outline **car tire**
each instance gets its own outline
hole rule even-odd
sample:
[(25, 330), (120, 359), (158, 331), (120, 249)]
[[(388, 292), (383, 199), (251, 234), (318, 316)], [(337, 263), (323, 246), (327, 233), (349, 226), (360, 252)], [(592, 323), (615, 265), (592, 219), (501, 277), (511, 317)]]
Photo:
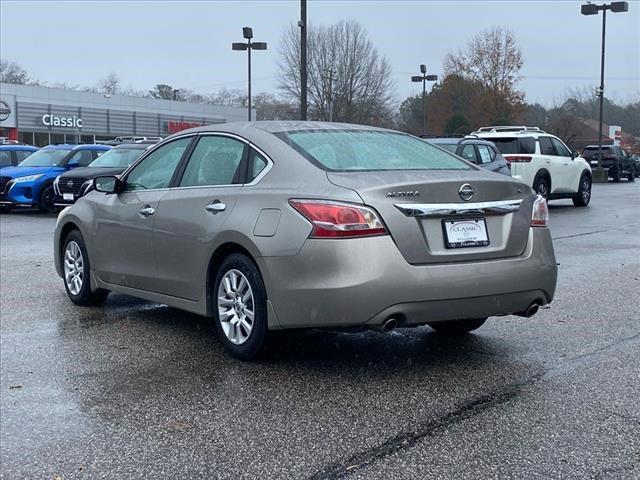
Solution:
[(262, 353), (267, 341), (268, 331), (267, 308), (267, 296), (262, 277), (259, 270), (254, 262), (244, 254), (234, 253), (225, 258), (217, 271), (212, 294), (213, 298), (213, 310), (215, 327), (222, 342), (229, 353), (236, 358), (247, 361), (254, 360)]
[(78, 230), (73, 230), (66, 237), (62, 248), (61, 257), (64, 284), (67, 294), (71, 301), (77, 305), (84, 306), (94, 306), (101, 305), (107, 298), (109, 291), (103, 289), (91, 290), (90, 271), (90, 267), (89, 258), (84, 240), (81, 234)]
[(43, 187), (40, 193), (38, 201), (38, 207), (41, 213), (51, 213), (55, 211), (54, 201), (55, 197), (55, 193), (53, 188), (53, 184), (48, 184)]
[(620, 169), (617, 167), (614, 168), (609, 170), (609, 175), (613, 180), (613, 182), (618, 183), (622, 180), (621, 179)]
[(11, 206), (7, 205), (0, 205), (0, 213), (9, 213), (11, 210), (12, 209)]
[(544, 197), (547, 201), (549, 200), (550, 190), (551, 187), (549, 178), (544, 174), (538, 174), (535, 179), (532, 186), (534, 191), (538, 194)]
[(585, 173), (583, 173), (580, 179), (580, 182), (577, 194), (572, 198), (575, 207), (585, 207), (589, 205), (591, 197), (592, 180), (591, 180), (590, 176)]
[(469, 319), (448, 321), (428, 323), (430, 327), (440, 334), (454, 336), (463, 335), (479, 328), (486, 322), (487, 318), (481, 318), (479, 319)]
[(633, 169), (631, 169), (627, 175), (627, 179), (629, 182), (633, 182), (635, 181), (635, 177)]

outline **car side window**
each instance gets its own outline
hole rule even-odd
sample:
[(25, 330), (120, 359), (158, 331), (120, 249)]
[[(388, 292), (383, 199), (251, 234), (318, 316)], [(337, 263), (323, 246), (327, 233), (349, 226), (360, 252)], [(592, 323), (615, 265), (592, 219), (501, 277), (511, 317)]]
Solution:
[(562, 142), (555, 138), (551, 137), (551, 141), (555, 149), (556, 153), (556, 155), (564, 157), (571, 157), (571, 153), (569, 150)]
[(482, 164), (487, 164), (492, 162), (494, 157), (495, 157), (495, 153), (494, 152), (492, 157), (492, 149), (485, 145), (477, 145), (478, 152), (480, 157), (480, 160)]
[(474, 146), (474, 145), (470, 144), (469, 145), (465, 145), (462, 150), (460, 156), (466, 160), (471, 162), (475, 164), (479, 163), (478, 160)]
[(549, 137), (539, 137), (540, 151), (541, 154), (544, 155), (555, 156), (556, 152), (553, 146)]
[(180, 187), (199, 186), (209, 186), (237, 184), (241, 182), (240, 173), (240, 165), (242, 161), (246, 145), (235, 139), (223, 136), (203, 136), (199, 140), (197, 145), (190, 157), (180, 183)]
[(33, 153), (32, 151), (26, 150), (19, 150), (15, 152), (18, 164), (19, 163), (21, 162)]
[(249, 183), (255, 179), (264, 169), (268, 164), (267, 160), (259, 153), (252, 149), (251, 163), (250, 164), (249, 177), (246, 182)]
[(81, 167), (85, 167), (86, 166), (93, 161), (93, 157), (90, 150), (80, 150), (75, 153), (67, 162), (67, 164), (76, 163)]
[(156, 149), (135, 166), (126, 178), (126, 191), (166, 188), (169, 186), (175, 170), (183, 155), (192, 140), (192, 136), (172, 141)]
[(0, 151), (0, 167), (11, 166), (12, 164), (11, 156), (11, 152), (8, 150), (2, 150), (4, 151)]

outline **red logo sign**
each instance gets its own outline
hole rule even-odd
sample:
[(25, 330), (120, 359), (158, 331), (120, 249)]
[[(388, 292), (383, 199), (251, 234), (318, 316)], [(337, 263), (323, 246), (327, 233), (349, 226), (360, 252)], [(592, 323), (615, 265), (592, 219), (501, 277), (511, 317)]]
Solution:
[(174, 121), (167, 121), (167, 127), (168, 133), (172, 134), (186, 129), (203, 126), (201, 123), (188, 122)]

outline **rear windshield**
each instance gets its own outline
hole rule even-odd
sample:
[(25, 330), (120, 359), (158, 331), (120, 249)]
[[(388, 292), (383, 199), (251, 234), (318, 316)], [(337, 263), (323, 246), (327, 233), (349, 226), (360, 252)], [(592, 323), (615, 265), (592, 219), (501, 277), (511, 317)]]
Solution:
[[(600, 147), (586, 147), (583, 152), (583, 157), (588, 159), (592, 157), (597, 156), (599, 148)], [(610, 148), (605, 146), (602, 147), (602, 148), (603, 153), (609, 154)]]
[(457, 157), (441, 150), (420, 139), (402, 133), (368, 130), (306, 130), (300, 131), (282, 132), (275, 134), (320, 168), (332, 171), (409, 170), (469, 170), (473, 168)]
[(531, 137), (516, 138), (512, 137), (508, 137), (504, 138), (491, 138), (491, 140), (502, 154), (535, 154), (535, 139)]

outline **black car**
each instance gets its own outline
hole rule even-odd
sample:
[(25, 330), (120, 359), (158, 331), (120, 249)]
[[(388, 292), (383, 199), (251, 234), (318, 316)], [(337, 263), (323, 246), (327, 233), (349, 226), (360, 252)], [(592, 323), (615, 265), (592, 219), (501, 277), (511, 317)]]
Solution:
[(146, 142), (142, 143), (121, 144), (106, 152), (97, 159), (84, 168), (76, 168), (57, 177), (54, 183), (55, 199), (55, 205), (61, 207), (72, 205), (79, 198), (86, 194), (92, 187), (93, 178), (100, 176), (121, 174), (149, 148), (155, 143)]
[[(613, 145), (602, 145), (602, 166), (609, 170), (608, 175), (612, 178), (614, 182), (620, 182), (622, 177), (626, 177), (631, 183), (638, 174), (636, 171), (636, 163), (631, 155), (627, 155), (621, 147)], [(598, 166), (599, 150), (599, 145), (590, 145), (585, 147), (581, 156), (591, 164), (592, 168)]]
[(446, 149), (468, 161), (493, 172), (511, 176), (511, 170), (509, 164), (492, 142), (472, 137), (435, 137), (433, 138), (424, 138), (428, 142)]

